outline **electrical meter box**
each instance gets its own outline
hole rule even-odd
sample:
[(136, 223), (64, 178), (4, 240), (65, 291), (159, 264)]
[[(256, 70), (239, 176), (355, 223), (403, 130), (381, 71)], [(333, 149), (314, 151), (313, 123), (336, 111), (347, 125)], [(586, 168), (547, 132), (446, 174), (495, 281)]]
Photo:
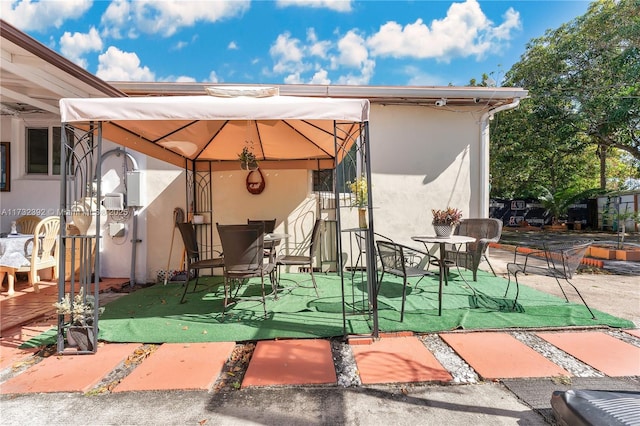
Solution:
[(140, 207), (143, 205), (142, 200), (142, 176), (141, 172), (137, 171), (131, 171), (126, 173), (126, 203), (128, 207)]

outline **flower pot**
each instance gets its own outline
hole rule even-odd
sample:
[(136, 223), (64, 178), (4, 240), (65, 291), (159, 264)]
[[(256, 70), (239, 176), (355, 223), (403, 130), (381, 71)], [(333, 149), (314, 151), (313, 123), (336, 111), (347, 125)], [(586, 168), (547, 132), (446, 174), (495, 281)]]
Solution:
[(450, 237), (453, 231), (453, 227), (451, 225), (441, 224), (433, 224), (434, 229), (436, 236), (441, 237)]
[(94, 351), (94, 331), (92, 326), (70, 326), (67, 330), (67, 343), (72, 347), (76, 347), (80, 350), (85, 351)]
[(92, 223), (93, 219), (91, 202), (85, 199), (81, 199), (73, 203), (71, 210), (71, 214), (72, 220), (74, 225), (78, 228), (80, 235), (86, 235), (88, 230)]
[(365, 229), (368, 227), (367, 222), (367, 209), (365, 208), (358, 208), (359, 227)]

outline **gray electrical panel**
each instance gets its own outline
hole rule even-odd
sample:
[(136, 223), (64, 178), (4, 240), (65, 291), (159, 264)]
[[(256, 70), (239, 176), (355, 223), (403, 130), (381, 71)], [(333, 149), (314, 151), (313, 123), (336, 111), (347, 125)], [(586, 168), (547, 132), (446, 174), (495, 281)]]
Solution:
[(143, 205), (142, 200), (142, 176), (141, 172), (137, 171), (131, 171), (126, 173), (126, 205), (129, 207), (140, 207)]

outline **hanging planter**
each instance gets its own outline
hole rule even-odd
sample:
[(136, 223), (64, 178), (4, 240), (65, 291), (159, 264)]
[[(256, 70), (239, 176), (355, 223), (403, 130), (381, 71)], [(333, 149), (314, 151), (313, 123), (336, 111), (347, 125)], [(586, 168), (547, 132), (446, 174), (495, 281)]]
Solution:
[(240, 154), (238, 154), (238, 158), (241, 164), (241, 168), (244, 170), (256, 170), (259, 168), (257, 160), (255, 154), (250, 150), (248, 146), (245, 146)]
[[(262, 173), (259, 168), (257, 170), (253, 170), (248, 173), (246, 180), (246, 187), (248, 191), (252, 194), (257, 195), (263, 192), (266, 185), (264, 177)], [(257, 179), (253, 178), (253, 175), (257, 175)]]

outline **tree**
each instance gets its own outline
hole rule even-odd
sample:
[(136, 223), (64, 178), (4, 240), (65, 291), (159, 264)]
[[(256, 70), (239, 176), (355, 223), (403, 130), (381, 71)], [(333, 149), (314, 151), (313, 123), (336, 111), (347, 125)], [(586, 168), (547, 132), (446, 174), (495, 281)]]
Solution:
[[(523, 101), (518, 111), (499, 114), (492, 127), (492, 192), (522, 195), (539, 184), (554, 188), (576, 187), (585, 189), (593, 186), (594, 173), (599, 168), (600, 187), (605, 189), (607, 182), (607, 162), (609, 158), (624, 159), (620, 152), (640, 161), (640, 0), (600, 0), (591, 4), (586, 14), (530, 42), (520, 60), (506, 73), (504, 85), (523, 87), (529, 90), (531, 98)], [(514, 166), (515, 172), (507, 170), (510, 154), (522, 161)], [(503, 180), (511, 179), (513, 184), (502, 184), (495, 174), (500, 174)]]

